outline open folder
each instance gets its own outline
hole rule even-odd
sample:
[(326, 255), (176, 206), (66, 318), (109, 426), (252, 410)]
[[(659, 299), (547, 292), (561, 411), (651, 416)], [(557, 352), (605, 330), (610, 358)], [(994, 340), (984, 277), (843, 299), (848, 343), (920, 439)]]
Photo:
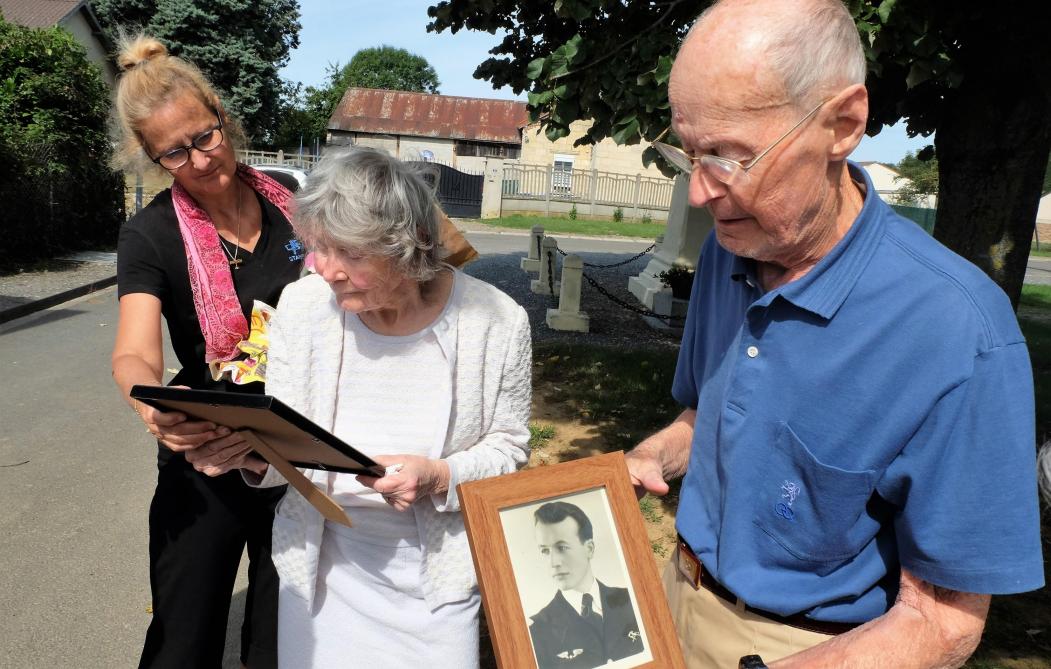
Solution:
[(134, 385), (130, 393), (131, 397), (165, 412), (178, 411), (196, 419), (210, 421), (242, 434), (257, 453), (273, 466), (326, 518), (349, 526), (350, 522), (341, 507), (308, 480), (296, 467), (383, 477), (385, 469), (373, 460), (273, 397), (264, 395), (154, 386)]

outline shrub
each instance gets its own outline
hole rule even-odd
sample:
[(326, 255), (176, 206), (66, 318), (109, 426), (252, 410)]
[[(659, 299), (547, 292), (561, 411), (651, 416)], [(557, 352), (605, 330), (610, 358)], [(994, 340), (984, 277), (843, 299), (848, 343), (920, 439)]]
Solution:
[(68, 31), (58, 28), (39, 30), (12, 25), (0, 18), (0, 206), (5, 211), (4, 242), (0, 247), (0, 268), (55, 256), (59, 253), (114, 244), (123, 216), (122, 178), (108, 169), (109, 145), (106, 125), (110, 95), (97, 66), (89, 62), (82, 47)]
[(575, 203), (574, 203), (571, 208), (569, 212), (569, 218), (572, 220), (576, 220), (578, 216), (577, 208)]
[(689, 299), (692, 287), (694, 275), (694, 270), (681, 265), (674, 265), (668, 269), (657, 274), (656, 277), (661, 280), (664, 285), (670, 287), (672, 291), (673, 297), (680, 299)]
[(618, 223), (623, 221), (624, 215), (623, 208), (617, 207), (614, 211), (613, 216), (613, 220)]
[(650, 214), (646, 212), (641, 218), (641, 222), (644, 224), (651, 224), (652, 222), (652, 218)]

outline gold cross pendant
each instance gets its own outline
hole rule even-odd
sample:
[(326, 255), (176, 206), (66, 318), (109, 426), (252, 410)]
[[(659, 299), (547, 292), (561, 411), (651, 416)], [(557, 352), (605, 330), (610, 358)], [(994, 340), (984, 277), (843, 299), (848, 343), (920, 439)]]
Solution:
[(239, 269), (239, 266), (242, 264), (243, 260), (239, 258), (233, 258), (228, 261), (230, 265), (234, 267), (234, 269)]

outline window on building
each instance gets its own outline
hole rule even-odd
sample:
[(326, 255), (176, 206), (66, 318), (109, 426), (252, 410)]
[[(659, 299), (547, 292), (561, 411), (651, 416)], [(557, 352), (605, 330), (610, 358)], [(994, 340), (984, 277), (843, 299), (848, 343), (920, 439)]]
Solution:
[(572, 190), (572, 173), (574, 164), (575, 156), (564, 154), (555, 154), (553, 163), (552, 178), (552, 194), (569, 194)]

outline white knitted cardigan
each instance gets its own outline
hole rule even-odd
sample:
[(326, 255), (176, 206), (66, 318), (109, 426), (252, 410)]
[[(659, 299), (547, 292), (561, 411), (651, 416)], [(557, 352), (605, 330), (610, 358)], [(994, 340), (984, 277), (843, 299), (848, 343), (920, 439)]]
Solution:
[[(436, 338), (450, 363), (449, 388), (435, 396), (450, 398), (448, 429), (443, 442), (432, 445), (431, 457), (446, 459), (452, 475), (447, 496), (418, 501), (413, 507), (421, 540), (424, 597), (432, 608), (469, 597), (477, 584), (456, 490), (458, 483), (509, 473), (523, 466), (528, 458), (528, 422), (531, 406), (531, 347), (527, 313), (503, 292), (488, 284), (456, 271), (450, 306), (435, 327)], [(340, 366), (343, 357), (345, 312), (335, 303), (332, 291), (320, 276), (311, 275), (285, 287), (271, 325), (266, 391), (329, 431), (333, 428)], [(312, 610), (324, 518), (297, 492), (290, 488), (277, 508), (273, 532), (273, 559), (282, 582), (303, 598)], [(268, 487), (285, 482), (272, 466), (257, 486)], [(324, 488), (328, 473), (316, 470), (302, 470), (317, 486)]]

